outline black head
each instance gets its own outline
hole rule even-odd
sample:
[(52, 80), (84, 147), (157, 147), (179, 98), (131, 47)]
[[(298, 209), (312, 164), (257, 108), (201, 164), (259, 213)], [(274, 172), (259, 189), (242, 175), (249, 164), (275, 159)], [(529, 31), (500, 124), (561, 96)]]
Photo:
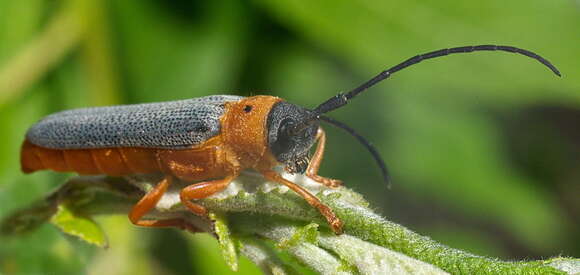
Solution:
[(269, 148), (277, 160), (285, 165), (288, 172), (293, 173), (304, 173), (309, 163), (308, 158), (309, 150), (315, 142), (316, 134), (319, 126), (318, 121), (313, 121), (298, 131), (291, 131), (295, 126), (312, 117), (313, 112), (309, 110), (287, 102), (282, 101), (275, 104), (272, 108), (267, 118), (268, 140)]

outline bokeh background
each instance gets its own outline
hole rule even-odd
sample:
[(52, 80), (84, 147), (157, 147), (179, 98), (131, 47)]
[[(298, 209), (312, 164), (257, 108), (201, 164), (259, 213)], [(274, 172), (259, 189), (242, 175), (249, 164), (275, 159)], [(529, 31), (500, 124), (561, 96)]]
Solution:
[[(327, 127), (328, 147), (321, 174), (345, 180), (346, 185), (365, 195), (377, 210), (390, 219), (452, 247), (504, 259), (536, 259), (559, 255), (580, 257), (580, 2), (569, 0), (412, 1), (280, 0), (226, 1), (157, 0), (51, 0), (0, 1), (0, 218), (42, 197), (70, 176), (45, 171), (25, 176), (19, 170), (19, 148), (27, 128), (47, 113), (79, 107), (174, 100), (214, 94), (274, 95), (310, 108), (341, 91), (349, 90), (380, 71), (418, 53), (447, 47), (491, 43), (513, 45), (536, 51), (553, 61), (565, 75), (560, 80), (534, 60), (505, 53), (481, 53), (448, 57), (409, 68), (362, 95), (346, 107), (330, 114), (357, 129), (378, 147), (392, 171), (393, 187), (388, 191), (371, 156), (347, 134)], [(190, 236), (174, 230), (134, 228), (125, 216), (99, 218), (110, 238), (110, 248), (103, 251), (66, 238), (49, 224), (20, 238), (0, 238), (0, 274), (229, 274), (212, 239), (204, 235)], [(246, 260), (237, 274), (256, 274), (259, 270)]]

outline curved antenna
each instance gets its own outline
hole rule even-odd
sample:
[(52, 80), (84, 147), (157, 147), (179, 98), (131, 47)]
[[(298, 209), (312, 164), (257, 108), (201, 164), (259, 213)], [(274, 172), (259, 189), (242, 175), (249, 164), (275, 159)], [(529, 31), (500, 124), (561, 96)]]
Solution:
[(443, 49), (414, 56), (399, 64), (386, 70), (354, 89), (345, 94), (341, 93), (329, 99), (314, 109), (314, 113), (318, 115), (329, 112), (346, 105), (349, 100), (383, 80), (387, 79), (393, 74), (405, 68), (421, 62), (425, 60), (458, 53), (469, 53), (479, 51), (502, 51), (519, 54), (532, 58), (549, 68), (552, 72), (558, 76), (561, 76), (559, 70), (546, 59), (537, 54), (527, 50), (510, 46), (490, 45), (480, 45), (476, 46), (468, 46)]
[(336, 127), (344, 130), (357, 139), (371, 154), (375, 160), (381, 170), (384, 182), (386, 183), (388, 188), (390, 188), (390, 179), (388, 171), (386, 165), (376, 148), (368, 141), (362, 136), (356, 132), (356, 131), (345, 124), (329, 117), (323, 116), (319, 116), (320, 120), (328, 123)]

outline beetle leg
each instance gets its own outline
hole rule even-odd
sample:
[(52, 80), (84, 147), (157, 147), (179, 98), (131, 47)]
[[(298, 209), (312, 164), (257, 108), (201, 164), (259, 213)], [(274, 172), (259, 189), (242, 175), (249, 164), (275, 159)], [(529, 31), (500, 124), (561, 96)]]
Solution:
[(167, 176), (162, 180), (137, 203), (129, 214), (129, 218), (132, 223), (139, 226), (150, 227), (176, 227), (193, 232), (201, 232), (198, 229), (189, 223), (182, 219), (178, 218), (159, 220), (150, 219), (142, 220), (141, 218), (155, 206), (166, 191), (172, 180), (172, 176)]
[(336, 234), (342, 234), (342, 222), (334, 213), (331, 208), (322, 203), (317, 197), (313, 195), (309, 192), (301, 187), (285, 179), (274, 171), (262, 171), (263, 176), (267, 179), (280, 183), (288, 187), (292, 190), (297, 193), (301, 196), (312, 206), (318, 209), (320, 213), (324, 216), (332, 229)]
[(326, 178), (318, 175), (318, 173), (325, 149), (326, 137), (325, 133), (323, 129), (319, 127), (317, 133), (316, 137), (317, 141), (317, 147), (315, 152), (306, 171), (306, 175), (315, 181), (330, 187), (334, 188), (338, 187), (342, 185), (342, 181), (335, 179)]
[(191, 202), (192, 199), (202, 199), (210, 196), (216, 193), (225, 189), (231, 182), (231, 181), (237, 177), (237, 173), (223, 179), (203, 182), (198, 183), (190, 185), (182, 189), (180, 193), (180, 197), (181, 201), (189, 210), (195, 214), (203, 217), (207, 217), (207, 209), (201, 205)]

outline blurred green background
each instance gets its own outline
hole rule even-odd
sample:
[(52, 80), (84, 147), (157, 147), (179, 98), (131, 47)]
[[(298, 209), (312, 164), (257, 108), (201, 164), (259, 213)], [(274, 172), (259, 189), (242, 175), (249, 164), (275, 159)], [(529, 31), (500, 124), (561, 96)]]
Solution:
[[(393, 188), (388, 191), (381, 182), (380, 173), (369, 154), (351, 137), (328, 127), (327, 154), (320, 174), (344, 180), (347, 186), (360, 192), (386, 217), (445, 244), (479, 254), (507, 259), (534, 259), (560, 255), (580, 257), (580, 2), (544, 0), (480, 1), (264, 0), (238, 1), (86, 0), (82, 1), (0, 0), (0, 218), (42, 197), (70, 176), (46, 171), (24, 176), (19, 170), (19, 148), (27, 128), (48, 113), (79, 107), (174, 100), (214, 94), (271, 94), (310, 108), (341, 91), (349, 90), (380, 71), (418, 53), (446, 47), (494, 43), (523, 47), (544, 55), (558, 66), (565, 77), (559, 79), (533, 60), (505, 53), (480, 53), (448, 57), (409, 68), (362, 95), (346, 107), (330, 114), (355, 128), (375, 144), (384, 156), (393, 176)], [(135, 228), (125, 216), (99, 218), (110, 238), (110, 248), (102, 251), (68, 239), (49, 224), (24, 237), (0, 239), (0, 274), (195, 274), (229, 274), (213, 240), (206, 235), (189, 236), (175, 230)], [(237, 274), (255, 274), (259, 270), (246, 260)]]

